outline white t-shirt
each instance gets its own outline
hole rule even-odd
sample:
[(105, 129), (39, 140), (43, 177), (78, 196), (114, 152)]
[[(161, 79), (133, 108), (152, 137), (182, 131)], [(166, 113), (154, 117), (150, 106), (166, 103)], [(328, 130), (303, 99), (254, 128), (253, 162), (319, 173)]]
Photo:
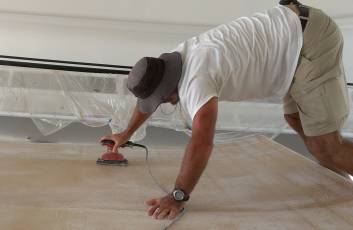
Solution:
[(250, 17), (242, 17), (234, 21), (221, 25), (198, 36), (194, 37), (179, 45), (175, 50), (181, 53), (183, 64), (182, 77), (179, 83), (179, 96), (181, 105), (192, 121), (199, 109), (213, 97), (218, 97), (218, 101), (235, 101), (282, 98), (287, 93), (293, 78), (302, 46), (303, 40), (302, 30), (299, 18), (293, 11), (284, 6), (279, 5), (263, 13), (257, 13)]

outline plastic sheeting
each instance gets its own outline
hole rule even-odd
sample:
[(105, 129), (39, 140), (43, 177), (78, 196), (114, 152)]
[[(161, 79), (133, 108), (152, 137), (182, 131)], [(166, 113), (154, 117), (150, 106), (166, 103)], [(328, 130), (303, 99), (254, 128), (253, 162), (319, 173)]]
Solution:
[[(126, 88), (126, 75), (84, 73), (16, 67), (0, 66), (0, 116), (30, 117), (43, 135), (49, 135), (58, 131), (73, 122), (78, 122), (93, 127), (109, 125), (113, 133), (121, 132), (127, 125), (136, 103), (136, 99)], [(275, 136), (281, 132), (291, 132), (283, 118), (282, 105), (278, 103), (242, 102), (221, 102), (219, 106), (219, 116), (217, 124), (216, 142), (231, 142), (236, 138), (255, 133), (264, 133)], [(132, 138), (134, 140), (140, 140), (145, 136), (147, 125), (167, 128), (185, 132), (191, 135), (191, 122), (179, 104), (175, 106), (163, 103), (149, 121), (138, 130)], [(343, 131), (348, 135), (353, 135), (353, 124), (352, 117), (350, 117)]]

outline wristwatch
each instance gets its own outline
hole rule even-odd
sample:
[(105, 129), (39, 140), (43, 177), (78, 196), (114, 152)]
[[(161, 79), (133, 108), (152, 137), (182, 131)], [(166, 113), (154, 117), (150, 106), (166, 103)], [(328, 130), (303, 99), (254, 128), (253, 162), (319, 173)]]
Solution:
[(175, 201), (180, 202), (188, 201), (190, 197), (184, 190), (177, 188), (175, 188), (172, 192), (171, 194), (173, 198)]

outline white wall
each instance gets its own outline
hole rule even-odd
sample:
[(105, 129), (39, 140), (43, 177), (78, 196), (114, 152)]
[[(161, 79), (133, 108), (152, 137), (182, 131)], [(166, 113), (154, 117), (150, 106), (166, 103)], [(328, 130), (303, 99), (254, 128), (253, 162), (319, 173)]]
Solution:
[[(196, 25), (184, 25), (142, 22), (130, 22), (115, 20), (64, 17), (7, 13), (0, 13), (0, 55), (7, 55), (57, 59), (90, 62), (106, 63), (126, 65), (133, 65), (141, 56), (156, 56), (163, 52), (167, 52), (172, 49), (180, 42), (210, 28), (210, 26)], [(350, 63), (353, 53), (353, 17), (339, 18), (337, 20), (343, 30), (346, 42), (345, 53), (345, 59), (348, 75), (352, 77), (353, 67)]]
[(68, 18), (26, 15), (12, 14), (0, 14), (0, 54), (5, 55), (58, 59), (91, 62), (131, 65), (142, 55), (157, 55), (163, 51), (167, 51), (172, 48), (179, 42), (191, 36), (195, 31), (193, 27), (189, 28), (184, 33), (182, 26), (174, 26), (143, 23), (133, 23), (104, 20), (78, 19)]

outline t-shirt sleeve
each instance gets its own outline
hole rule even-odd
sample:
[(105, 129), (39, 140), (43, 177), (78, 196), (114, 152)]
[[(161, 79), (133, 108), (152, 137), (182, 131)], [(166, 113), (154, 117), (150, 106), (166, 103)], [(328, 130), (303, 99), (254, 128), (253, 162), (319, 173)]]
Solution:
[(205, 105), (208, 101), (214, 97), (218, 97), (217, 88), (215, 84), (212, 79), (208, 76), (203, 75), (205, 76), (201, 76), (195, 77), (189, 86), (186, 97), (187, 99), (186, 103), (186, 107), (191, 118), (191, 120), (193, 120), (196, 114), (200, 109), (203, 105)]
[(184, 78), (179, 92), (180, 92), (181, 103), (192, 121), (199, 110), (204, 105), (213, 97), (218, 97), (219, 92), (222, 87), (224, 71), (226, 67), (223, 62), (223, 57), (221, 53), (218, 49), (207, 47), (205, 47), (195, 49), (187, 55), (184, 63), (187, 63), (184, 69)]

